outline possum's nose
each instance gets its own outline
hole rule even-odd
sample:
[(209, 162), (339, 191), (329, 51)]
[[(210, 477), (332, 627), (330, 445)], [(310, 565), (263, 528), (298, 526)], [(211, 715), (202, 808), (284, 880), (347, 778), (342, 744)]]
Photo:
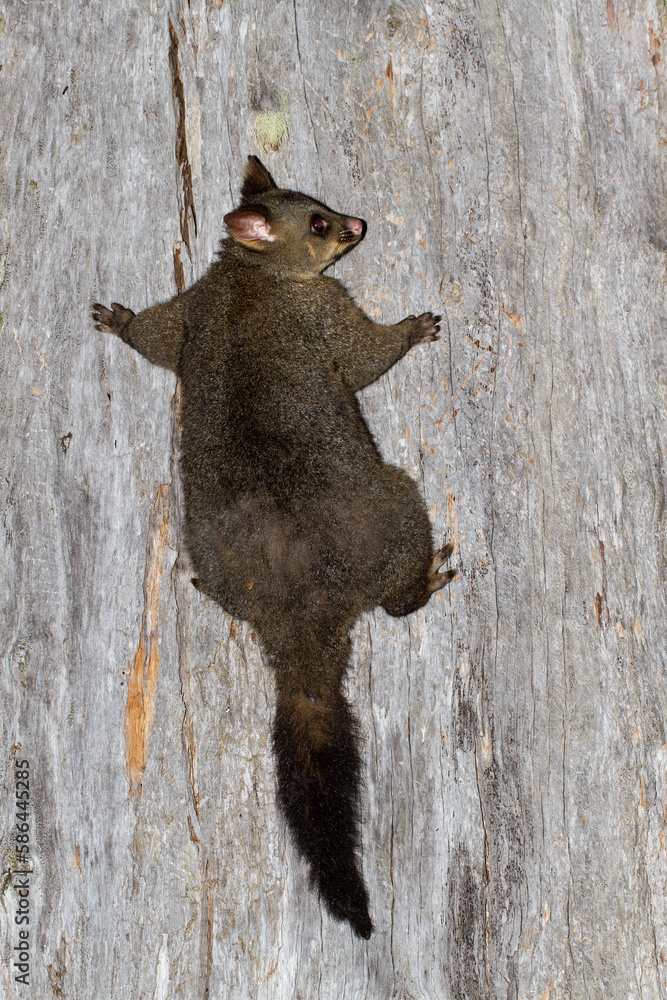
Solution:
[(350, 217), (345, 220), (347, 228), (357, 237), (361, 237), (364, 233), (366, 229), (366, 224), (364, 220)]

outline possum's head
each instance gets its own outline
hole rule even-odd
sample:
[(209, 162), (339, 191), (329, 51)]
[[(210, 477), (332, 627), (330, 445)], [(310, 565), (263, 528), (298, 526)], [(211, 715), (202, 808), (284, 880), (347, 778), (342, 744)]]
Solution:
[(363, 220), (338, 214), (319, 202), (300, 193), (277, 188), (269, 173), (256, 156), (249, 156), (241, 192), (241, 207), (227, 214), (224, 219), (232, 237), (251, 252), (259, 254), (274, 268), (286, 276), (303, 279), (315, 277), (363, 238), (367, 227)]

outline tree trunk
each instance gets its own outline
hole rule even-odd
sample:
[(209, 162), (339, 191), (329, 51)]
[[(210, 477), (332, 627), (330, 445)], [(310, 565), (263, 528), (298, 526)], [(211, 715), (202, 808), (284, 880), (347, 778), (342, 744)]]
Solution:
[[(87, 998), (358, 998), (667, 1000), (667, 689), (665, 451), (667, 393), (664, 152), (667, 135), (664, 39), (666, 0), (543, 0), (320, 3), (228, 0), (52, 3), (11, 1), (0, 18), (1, 196), (2, 444), (1, 805), (3, 996)], [(177, 380), (91, 326), (90, 303), (115, 300), (140, 311), (202, 275), (224, 230), (248, 152), (260, 155), (277, 180), (369, 222), (367, 239), (334, 270), (369, 313), (387, 323), (429, 309), (444, 315), (441, 341), (417, 349), (362, 395), (362, 407), (384, 456), (418, 478), (439, 538), (456, 541), (459, 578), (422, 611), (401, 621), (378, 611), (358, 623), (349, 686), (364, 738), (363, 858), (376, 932), (367, 944), (323, 912), (277, 813), (269, 737), (274, 685), (252, 632), (193, 589), (180, 543)], [(16, 773), (30, 770), (29, 853), (17, 853)], [(15, 980), (20, 929), (29, 929), (30, 991)], [(29, 899), (29, 925), (16, 924), (23, 898)]]

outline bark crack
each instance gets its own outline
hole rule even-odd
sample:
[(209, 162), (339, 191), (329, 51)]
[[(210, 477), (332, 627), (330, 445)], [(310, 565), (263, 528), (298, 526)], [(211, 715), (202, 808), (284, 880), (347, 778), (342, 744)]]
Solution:
[(191, 252), (189, 220), (191, 216), (195, 235), (197, 235), (197, 220), (193, 194), (192, 173), (187, 144), (186, 123), (186, 102), (178, 55), (179, 51), (179, 43), (177, 33), (171, 18), (169, 18), (169, 63), (171, 71), (174, 104), (177, 115), (176, 140), (176, 156), (182, 183), (182, 204), (180, 208), (180, 226), (182, 238), (188, 248)]
[(392, 978), (395, 979), (396, 971), (394, 951), (395, 906), (396, 899), (393, 875), (394, 843), (394, 808), (393, 781), (391, 781), (391, 792), (390, 790), (392, 804), (390, 842), (390, 867), (389, 876), (392, 894), (391, 907), (390, 948), (390, 952), (392, 967)]
[(484, 960), (486, 985), (490, 987), (491, 972), (490, 953), (490, 908), (489, 903), (491, 888), (490, 847), (486, 813), (480, 780), (480, 773), (477, 746), (477, 737), (475, 737), (473, 745), (475, 768), (476, 784), (480, 808), (480, 815), (484, 837), (485, 877), (483, 881), (484, 925)]
[[(302, 86), (305, 105), (310, 120), (314, 144), (317, 157), (319, 173), (324, 187), (324, 180), (322, 170), (321, 161), (316, 131), (315, 124), (306, 91), (306, 83), (303, 68), (298, 27), (298, 18), (297, 13), (296, 0), (293, 0), (295, 38), (299, 70), (302, 82)], [(326, 189), (324, 195), (326, 201)]]
[[(182, 743), (187, 763), (187, 776), (189, 796), (187, 820), (190, 839), (197, 851), (201, 892), (199, 918), (200, 935), (199, 946), (200, 981), (200, 994), (203, 1000), (209, 998), (212, 963), (214, 915), (214, 897), (209, 871), (208, 853), (201, 832), (199, 809), (200, 798), (197, 775), (197, 746), (191, 706), (191, 675), (189, 657), (189, 600), (190, 574), (186, 555), (180, 553), (180, 536), (177, 543), (179, 553), (172, 572), (172, 577), (176, 610), (176, 632), (178, 667), (181, 698), (183, 706), (182, 727)], [(181, 414), (181, 386), (178, 380), (172, 402), (171, 495), (174, 510), (180, 511), (182, 507), (181, 482), (178, 472), (178, 456), (180, 448)]]

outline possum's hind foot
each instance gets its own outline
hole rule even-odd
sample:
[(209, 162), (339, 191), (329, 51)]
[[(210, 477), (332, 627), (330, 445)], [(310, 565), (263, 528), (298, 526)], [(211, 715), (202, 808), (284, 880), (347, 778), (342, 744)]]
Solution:
[(448, 570), (442, 573), (437, 572), (451, 556), (454, 550), (454, 546), (451, 542), (439, 549), (435, 551), (429, 568), (428, 579), (428, 587), (431, 594), (444, 587), (456, 576), (456, 570)]
[(411, 613), (426, 605), (432, 594), (444, 587), (453, 580), (456, 574), (455, 570), (438, 571), (454, 552), (454, 546), (450, 543), (433, 552), (426, 574), (422, 569), (417, 579), (413, 578), (400, 589), (389, 593), (383, 601), (383, 606), (388, 613), (394, 617), (401, 617)]

